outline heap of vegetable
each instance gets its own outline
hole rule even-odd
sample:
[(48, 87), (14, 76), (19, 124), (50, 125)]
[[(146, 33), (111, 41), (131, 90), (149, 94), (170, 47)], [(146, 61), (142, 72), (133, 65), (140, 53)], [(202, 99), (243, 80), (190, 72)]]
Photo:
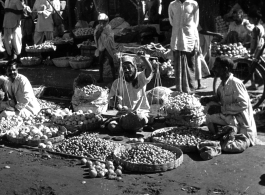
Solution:
[(174, 93), (173, 92), (169, 98), (168, 102), (164, 107), (167, 114), (166, 121), (167, 125), (172, 126), (181, 125), (195, 127), (200, 126), (205, 120), (205, 115), (203, 112), (204, 108), (201, 104), (199, 100), (194, 94), (190, 94), (178, 92)]

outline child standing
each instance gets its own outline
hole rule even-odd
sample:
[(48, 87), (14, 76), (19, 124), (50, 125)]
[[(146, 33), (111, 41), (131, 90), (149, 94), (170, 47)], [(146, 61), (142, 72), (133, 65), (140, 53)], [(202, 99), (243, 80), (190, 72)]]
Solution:
[[(252, 57), (256, 57), (259, 55), (264, 44), (264, 34), (265, 36), (264, 28), (261, 23), (262, 16), (259, 11), (255, 10), (256, 11), (253, 11), (248, 14), (249, 22), (255, 26), (252, 32), (251, 36), (250, 55), (254, 56)], [(249, 90), (255, 90), (257, 89), (256, 84), (254, 80), (254, 74), (251, 81), (251, 86), (248, 87)]]

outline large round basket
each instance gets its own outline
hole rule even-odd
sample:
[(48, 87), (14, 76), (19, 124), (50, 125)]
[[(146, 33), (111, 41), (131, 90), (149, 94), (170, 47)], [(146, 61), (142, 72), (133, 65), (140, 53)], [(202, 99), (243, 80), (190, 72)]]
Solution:
[[(174, 144), (174, 145), (167, 143), (164, 142), (157, 138), (156, 135), (163, 133), (170, 132), (168, 131), (175, 130), (173, 129), (178, 127), (167, 127), (165, 128), (159, 129), (155, 131), (151, 134), (151, 138), (152, 142), (156, 143), (160, 143), (165, 145), (174, 146), (172, 147), (177, 147), (182, 150), (183, 153), (190, 153), (197, 152), (197, 145), (180, 145)], [(194, 131), (198, 131), (197, 132), (204, 135), (209, 138), (209, 140), (211, 139), (207, 132), (205, 132), (201, 130), (194, 128)]]
[(20, 59), (22, 65), (25, 66), (35, 66), (41, 64), (41, 58), (35, 57), (24, 57)]
[(162, 148), (163, 149), (168, 150), (172, 152), (176, 155), (176, 159), (164, 164), (152, 164), (154, 165), (148, 164), (138, 164), (129, 162), (124, 160), (120, 158), (120, 153), (125, 150), (128, 149), (129, 149), (134, 145), (138, 145), (136, 144), (126, 145), (115, 149), (114, 152), (114, 161), (124, 167), (124, 169), (130, 171), (134, 172), (151, 173), (168, 171), (174, 169), (178, 167), (182, 164), (183, 160), (183, 154), (181, 150), (179, 148), (171, 146), (158, 143), (138, 143), (141, 144), (151, 144)]
[(70, 66), (69, 62), (69, 58), (67, 57), (59, 57), (61, 58), (56, 58), (52, 59), (53, 62), (56, 67), (65, 68), (65, 67), (69, 67)]
[(26, 52), (35, 53), (41, 53), (50, 52), (54, 52), (54, 49), (53, 48), (41, 49), (36, 49), (26, 48), (25, 50)]
[(48, 141), (50, 141), (52, 143), (57, 143), (61, 141), (65, 138), (64, 135), (61, 135), (54, 137), (46, 139), (30, 140), (28, 140), (24, 138), (14, 138), (10, 136), (7, 135), (7, 140), (11, 143), (21, 145), (26, 145), (34, 147), (37, 147), (40, 143), (44, 143)]
[(92, 63), (93, 59), (91, 58), (88, 60), (81, 61), (69, 60), (69, 62), (70, 66), (74, 69), (85, 69), (90, 67)]
[(101, 114), (106, 112), (108, 107), (108, 106), (107, 102), (106, 104), (101, 104), (97, 105), (89, 103), (86, 104), (72, 105), (73, 106), (73, 110), (75, 111), (82, 110), (84, 112), (88, 112), (86, 111), (90, 110), (94, 113), (97, 114)]

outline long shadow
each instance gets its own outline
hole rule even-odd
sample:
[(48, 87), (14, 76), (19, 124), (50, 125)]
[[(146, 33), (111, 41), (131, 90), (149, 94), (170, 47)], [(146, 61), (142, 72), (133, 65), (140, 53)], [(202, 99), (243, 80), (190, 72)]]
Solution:
[(196, 162), (203, 161), (204, 161), (201, 157), (199, 153), (200, 152), (195, 152), (191, 153), (187, 153), (186, 155), (190, 157), (193, 161), (198, 161)]
[(264, 174), (260, 176), (260, 180), (259, 184), (263, 186), (265, 186), (265, 174)]

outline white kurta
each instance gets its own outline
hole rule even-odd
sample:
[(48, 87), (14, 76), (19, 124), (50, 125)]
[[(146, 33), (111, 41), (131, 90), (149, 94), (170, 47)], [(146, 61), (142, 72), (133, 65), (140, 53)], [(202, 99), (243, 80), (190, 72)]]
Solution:
[(117, 79), (113, 82), (109, 95), (109, 99), (114, 96), (120, 96), (123, 98), (122, 103), (123, 101), (123, 106), (127, 106), (129, 109), (133, 109), (142, 96), (144, 97), (142, 103), (140, 107), (140, 109), (144, 109), (149, 110), (150, 108), (146, 95), (146, 86), (150, 81), (152, 78), (153, 74), (150, 75), (149, 78), (146, 78), (145, 73), (145, 71), (137, 72), (138, 84), (135, 88), (132, 84), (125, 81), (121, 82), (119, 81), (121, 80)]
[(35, 29), (36, 32), (45, 32), (49, 31), (52, 32), (53, 30), (53, 26), (54, 26), (53, 22), (52, 15), (53, 10), (50, 4), (45, 0), (36, 0), (36, 1), (33, 7), (33, 11), (43, 11), (43, 13), (39, 14), (38, 15), (37, 23)]
[(209, 123), (214, 123), (222, 125), (234, 125), (236, 124), (238, 128), (238, 132), (243, 134), (247, 136), (250, 140), (251, 145), (255, 145), (255, 141), (257, 136), (257, 131), (255, 122), (253, 114), (253, 111), (249, 96), (244, 84), (240, 80), (236, 78), (231, 74), (231, 75), (227, 81), (224, 86), (220, 84), (217, 91), (217, 95), (220, 101), (222, 108), (221, 106), (222, 113), (219, 114), (207, 115), (206, 122)]
[(9, 97), (16, 102), (15, 108), (18, 110), (23, 112), (23, 110), (32, 114), (37, 114), (40, 110), (40, 106), (35, 96), (31, 85), (29, 81), (24, 75), (18, 74), (14, 82), (8, 80), (6, 84), (6, 89), (5, 89), (8, 94)]
[(183, 3), (182, 3), (178, 0), (174, 0), (176, 1), (171, 2), (168, 9), (169, 17), (170, 24), (172, 25), (171, 48), (172, 50), (176, 50), (189, 52), (193, 51), (195, 44), (196, 41), (199, 41), (198, 32), (197, 27), (199, 23), (199, 9), (198, 4), (196, 1), (192, 0), (187, 0)]

